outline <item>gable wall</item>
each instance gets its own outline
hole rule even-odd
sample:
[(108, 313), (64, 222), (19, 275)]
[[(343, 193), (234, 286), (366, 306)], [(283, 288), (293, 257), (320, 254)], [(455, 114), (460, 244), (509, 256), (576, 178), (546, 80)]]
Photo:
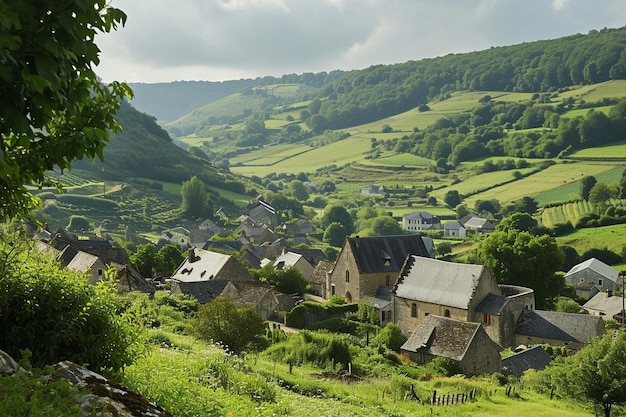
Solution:
[[(616, 285), (613, 281), (590, 269), (585, 269), (574, 273), (567, 277), (567, 283), (575, 287), (581, 283), (581, 281), (589, 283), (589, 282), (593, 283), (598, 286), (602, 290), (615, 290)], [(602, 285), (599, 285), (600, 280), (602, 280)]]
[[(393, 320), (407, 337), (411, 335), (427, 316), (430, 314), (446, 317), (445, 313), (446, 309), (450, 311), (449, 318), (462, 321), (469, 321), (468, 310), (462, 309), (424, 302), (393, 296), (392, 301)], [(417, 303), (417, 317), (411, 317), (412, 307), (412, 303)]]
[(501, 357), (497, 348), (487, 334), (479, 329), (470, 343), (464, 356), (461, 362), (462, 369), (466, 375), (475, 375), (485, 373), (501, 372)]

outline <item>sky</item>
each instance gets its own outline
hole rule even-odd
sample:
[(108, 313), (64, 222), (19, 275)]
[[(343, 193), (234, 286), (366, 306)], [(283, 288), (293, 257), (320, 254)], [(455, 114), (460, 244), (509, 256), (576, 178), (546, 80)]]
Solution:
[(105, 82), (116, 81), (151, 83), (195, 80), (220, 81), (297, 73), (361, 69), (380, 64), (392, 64), (539, 40), (550, 39), (607, 28), (618, 28), (626, 25), (626, 1), (622, 0), (189, 0), (112, 0), (111, 5), (123, 10), (128, 16), (126, 24), (113, 33), (97, 35), (95, 40), (101, 50), (100, 61), (95, 71)]

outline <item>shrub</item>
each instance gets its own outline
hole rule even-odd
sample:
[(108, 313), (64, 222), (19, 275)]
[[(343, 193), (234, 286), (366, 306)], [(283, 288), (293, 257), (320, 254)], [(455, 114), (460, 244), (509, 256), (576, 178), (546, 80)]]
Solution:
[(0, 240), (0, 262), (4, 265), (0, 270), (0, 313), (2, 320), (0, 335), (0, 349), (17, 358), (21, 350), (28, 349), (32, 352), (32, 364), (38, 368), (65, 360), (87, 365), (93, 371), (115, 374), (133, 361), (137, 353), (140, 329), (127, 320), (127, 316), (119, 314), (122, 305), (115, 293), (115, 283), (105, 279), (94, 286), (88, 285), (84, 276), (72, 271), (59, 269), (53, 259), (39, 253), (35, 249), (17, 251), (12, 247), (13, 241), (5, 236)]
[(373, 344), (379, 346), (383, 345), (392, 350), (399, 353), (401, 347), (407, 339), (403, 334), (399, 326), (393, 323), (389, 323), (373, 338)]

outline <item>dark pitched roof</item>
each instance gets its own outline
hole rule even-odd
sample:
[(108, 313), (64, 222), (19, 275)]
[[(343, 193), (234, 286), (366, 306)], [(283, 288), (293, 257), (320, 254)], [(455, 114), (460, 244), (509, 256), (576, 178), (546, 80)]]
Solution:
[(222, 294), (223, 290), (229, 283), (229, 281), (208, 281), (186, 282), (181, 282), (176, 283), (182, 293), (194, 296), (201, 304), (209, 303)]
[(310, 282), (318, 284), (324, 285), (326, 281), (326, 273), (331, 272), (334, 266), (334, 263), (326, 260), (321, 260), (316, 266), (309, 280)]
[(522, 376), (523, 372), (529, 369), (541, 370), (545, 368), (552, 360), (549, 354), (544, 350), (542, 346), (539, 345), (523, 351), (509, 357), (502, 359), (502, 373), (506, 375), (514, 375), (519, 377)]
[(523, 310), (516, 327), (516, 333), (518, 334), (542, 338), (547, 338), (571, 342), (586, 343), (597, 335), (599, 325), (603, 330), (603, 322), (600, 316), (537, 310)]
[(294, 248), (290, 248), (289, 251), (303, 255), (311, 265), (316, 266), (320, 261), (324, 260), (328, 260), (328, 258), (324, 252), (320, 249)]
[(478, 304), (475, 310), (479, 312), (491, 314), (496, 315), (500, 315), (507, 301), (506, 297), (490, 293)]
[(401, 348), (401, 350), (415, 352), (422, 349), (426, 349), (431, 355), (446, 357), (460, 361), (462, 360), (470, 343), (477, 333), (481, 328), (480, 323), (460, 321), (431, 314), (425, 318)]
[(350, 245), (360, 272), (365, 273), (388, 271), (399, 271), (408, 255), (413, 255), (430, 257), (421, 236), (417, 234), (410, 235), (379, 236), (369, 237), (348, 237), (346, 241), (346, 245)]
[(203, 245), (202, 249), (207, 250), (217, 250), (231, 252), (239, 252), (243, 246), (241, 242), (237, 240), (232, 241), (208, 241)]

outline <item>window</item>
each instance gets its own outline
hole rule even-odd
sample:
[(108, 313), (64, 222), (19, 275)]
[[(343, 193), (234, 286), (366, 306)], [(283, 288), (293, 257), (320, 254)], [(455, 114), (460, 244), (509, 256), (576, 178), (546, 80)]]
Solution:
[(450, 317), (450, 310), (448, 309), (446, 309), (444, 313), (444, 317)]
[(598, 280), (598, 285), (601, 286), (603, 285), (603, 280), (601, 279)]
[(335, 284), (331, 284), (331, 296), (336, 294), (336, 291)]
[(385, 280), (386, 284), (384, 285), (389, 286), (390, 286), (390, 277), (391, 276), (387, 275)]
[(411, 317), (417, 317), (417, 305), (416, 303), (412, 303), (411, 306)]
[(349, 270), (346, 270), (345, 275), (345, 280), (346, 282), (350, 282), (350, 275)]
[(490, 325), (490, 314), (484, 314), (483, 320), (485, 325)]
[(99, 269), (98, 272), (98, 276), (102, 276), (103, 274), (103, 270)]

